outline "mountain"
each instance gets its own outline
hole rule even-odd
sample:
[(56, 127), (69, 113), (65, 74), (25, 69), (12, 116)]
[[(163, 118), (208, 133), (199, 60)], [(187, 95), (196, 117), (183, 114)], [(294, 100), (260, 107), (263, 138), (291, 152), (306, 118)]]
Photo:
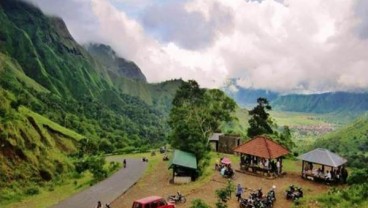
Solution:
[[(119, 73), (120, 68), (111, 69), (94, 57), (75, 41), (68, 31), (63, 21), (56, 17), (45, 16), (40, 10), (29, 4), (16, 0), (0, 0), (0, 163), (0, 192), (6, 189), (2, 187), (11, 187), (15, 180), (21, 185), (51, 180), (56, 176), (64, 174), (74, 169), (72, 159), (68, 156), (79, 150), (81, 146), (80, 139), (85, 138), (89, 141), (93, 141), (97, 148), (109, 146), (98, 151), (109, 152), (128, 149), (139, 150), (148, 149), (163, 142), (167, 131), (166, 114), (171, 105), (171, 99), (182, 80), (169, 81), (161, 84), (148, 84), (143, 80), (137, 80), (118, 74), (120, 78), (141, 85), (146, 89), (152, 104), (143, 101), (137, 97), (126, 93), (122, 90), (123, 86), (118, 86), (117, 81), (112, 79), (112, 69)], [(127, 60), (124, 65), (135, 65)]]
[(275, 100), (271, 103), (274, 108), (275, 109), (283, 111), (306, 112), (315, 113), (350, 112), (354, 112), (358, 113), (368, 111), (368, 93), (361, 93), (339, 92), (332, 92), (330, 93), (317, 94), (303, 95), (289, 95), (281, 96)]
[(313, 146), (314, 148), (321, 147), (326, 148), (334, 152), (336, 152), (346, 157), (347, 157), (350, 167), (366, 168), (366, 164), (368, 164), (368, 116), (366, 115), (361, 117), (360, 117), (353, 122), (347, 125), (316, 140), (315, 144)]
[(176, 91), (183, 82), (181, 79), (167, 81), (160, 83), (147, 83), (144, 75), (135, 63), (124, 59), (118, 56), (114, 50), (109, 46), (102, 44), (93, 43), (85, 46), (88, 52), (104, 67), (108, 70), (108, 75), (114, 86), (124, 93), (138, 98), (150, 105), (160, 110), (166, 114), (171, 108), (171, 103)]
[(267, 98), (268, 101), (271, 102), (279, 97), (279, 93), (268, 90), (259, 89), (251, 88), (246, 88), (236, 85), (235, 82), (230, 80), (230, 84), (229, 84), (223, 88), (227, 95), (234, 99), (240, 106), (248, 108), (253, 108), (256, 104), (257, 106), (257, 102), (256, 102), (259, 97), (262, 97)]
[(95, 59), (104, 65), (107, 69), (111, 77), (122, 77), (130, 79), (139, 81), (146, 82), (146, 77), (141, 71), (139, 67), (133, 62), (127, 60), (118, 56), (114, 50), (109, 46), (102, 44), (91, 43), (85, 46), (87, 50), (92, 56)]

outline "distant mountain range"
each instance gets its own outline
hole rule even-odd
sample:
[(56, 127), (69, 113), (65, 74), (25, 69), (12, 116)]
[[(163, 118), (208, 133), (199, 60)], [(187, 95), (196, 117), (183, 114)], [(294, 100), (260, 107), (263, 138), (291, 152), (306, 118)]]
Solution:
[(236, 101), (239, 105), (247, 108), (251, 108), (255, 106), (258, 97), (266, 97), (270, 102), (274, 110), (297, 112), (318, 113), (337, 113), (352, 112), (356, 113), (368, 111), (368, 93), (340, 92), (331, 92), (319, 94), (298, 94), (282, 95), (276, 92), (269, 91), (260, 89), (244, 88), (236, 86), (237, 90), (235, 91), (229, 88), (224, 88), (225, 92)]

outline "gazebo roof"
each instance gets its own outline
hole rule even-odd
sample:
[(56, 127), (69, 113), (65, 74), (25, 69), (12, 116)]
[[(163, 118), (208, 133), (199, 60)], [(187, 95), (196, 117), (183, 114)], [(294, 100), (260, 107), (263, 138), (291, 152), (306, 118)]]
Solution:
[(196, 157), (194, 154), (187, 152), (179, 150), (175, 150), (173, 155), (173, 159), (170, 162), (169, 167), (170, 169), (173, 165), (180, 166), (193, 169), (197, 169), (197, 162)]
[(288, 154), (289, 152), (287, 149), (275, 142), (264, 136), (257, 136), (255, 137), (249, 141), (235, 148), (234, 151), (235, 152), (256, 156), (269, 159), (273, 159)]
[(299, 156), (298, 159), (303, 160), (309, 162), (325, 165), (335, 167), (341, 166), (347, 162), (347, 160), (334, 153), (333, 153), (326, 149), (320, 148), (318, 148)]

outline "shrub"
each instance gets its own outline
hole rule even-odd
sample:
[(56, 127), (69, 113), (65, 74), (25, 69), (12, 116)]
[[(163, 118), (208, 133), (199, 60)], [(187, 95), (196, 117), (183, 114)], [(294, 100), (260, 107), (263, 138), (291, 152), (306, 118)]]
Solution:
[(191, 204), (190, 208), (210, 208), (210, 206), (206, 204), (203, 200), (199, 199), (194, 199), (191, 203)]
[(368, 169), (362, 169), (354, 171), (348, 179), (348, 183), (351, 184), (359, 184), (364, 183), (368, 181)]
[(29, 196), (34, 195), (40, 194), (38, 193), (40, 192), (39, 189), (36, 187), (29, 187), (31, 188), (27, 188), (25, 191), (25, 194), (27, 195), (31, 195)]

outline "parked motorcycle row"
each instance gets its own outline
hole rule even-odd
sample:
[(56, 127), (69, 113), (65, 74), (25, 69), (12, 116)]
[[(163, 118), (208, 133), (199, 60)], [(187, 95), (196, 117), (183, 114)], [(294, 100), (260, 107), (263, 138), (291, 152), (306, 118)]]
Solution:
[(274, 186), (268, 193), (264, 196), (262, 192), (262, 189), (259, 189), (256, 191), (251, 192), (248, 198), (244, 198), (240, 199), (239, 206), (241, 208), (271, 208), (273, 207), (273, 203), (276, 201), (275, 188)]

